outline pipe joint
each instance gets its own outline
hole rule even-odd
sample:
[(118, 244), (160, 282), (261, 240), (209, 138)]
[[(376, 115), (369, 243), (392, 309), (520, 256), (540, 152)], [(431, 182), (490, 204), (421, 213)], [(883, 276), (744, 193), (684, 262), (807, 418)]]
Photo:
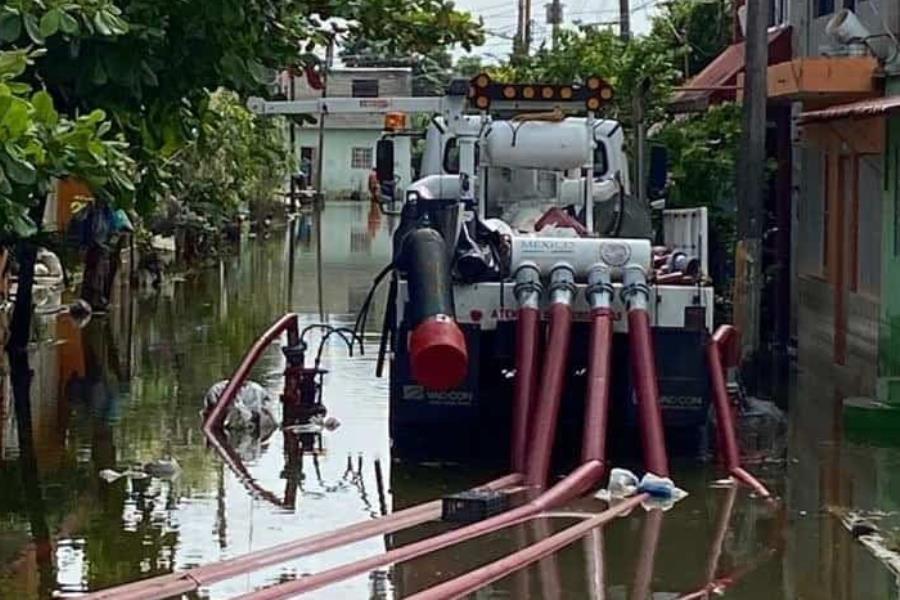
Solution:
[(592, 310), (603, 309), (607, 309), (611, 306), (614, 293), (614, 288), (611, 281), (611, 274), (610, 270), (606, 265), (598, 264), (591, 268), (588, 275), (588, 284), (585, 290), (585, 296)]
[(577, 290), (575, 283), (575, 272), (572, 266), (567, 263), (558, 263), (551, 269), (549, 291), (551, 304), (560, 303), (570, 305)]
[(543, 293), (543, 288), (540, 271), (534, 263), (528, 262), (522, 264), (517, 270), (515, 276), (516, 282), (514, 293), (517, 301), (522, 308), (539, 308), (540, 298)]
[(640, 265), (628, 265), (623, 271), (623, 288), (621, 294), (622, 300), (627, 306), (629, 310), (646, 310), (650, 299), (650, 288), (647, 282), (647, 277), (646, 272)]

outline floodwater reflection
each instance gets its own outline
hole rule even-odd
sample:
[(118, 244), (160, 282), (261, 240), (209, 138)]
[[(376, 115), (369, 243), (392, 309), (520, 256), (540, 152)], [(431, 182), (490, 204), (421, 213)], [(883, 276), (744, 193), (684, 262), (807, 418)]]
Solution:
[[(392, 460), (388, 438), (388, 381), (374, 377), (381, 324), (388, 302), (379, 294), (371, 306), (364, 356), (348, 357), (341, 343), (326, 348), (324, 403), (343, 424), (337, 431), (317, 433), (277, 431), (266, 442), (234, 448), (224, 439), (206, 440), (199, 427), (199, 413), (207, 387), (229, 375), (256, 336), (284, 311), (300, 312), (303, 326), (323, 319), (336, 326), (351, 326), (374, 277), (390, 261), (392, 219), (367, 204), (337, 204), (320, 213), (301, 213), (280, 236), (251, 241), (216, 267), (187, 278), (169, 276), (159, 291), (119, 289), (110, 313), (81, 328), (64, 314), (40, 318), (28, 366), (35, 376), (0, 379), (0, 598), (39, 598), (94, 590), (215, 561), (367, 519), (488, 480), (497, 474), (482, 466), (411, 464)], [(692, 494), (666, 514), (640, 510), (591, 534), (566, 549), (488, 587), (478, 598), (552, 599), (699, 598), (884, 598), (897, 595), (893, 575), (848, 535), (830, 508), (900, 511), (896, 482), (900, 453), (891, 448), (872, 448), (844, 439), (834, 400), (843, 396), (817, 373), (803, 371), (802, 356), (789, 399), (791, 419), (787, 456), (754, 467), (783, 500), (777, 508), (753, 498), (743, 489), (710, 487), (719, 472), (714, 465), (675, 464), (677, 483)], [(400, 598), (495, 560), (573, 524), (574, 519), (553, 516), (351, 580), (309, 596), (324, 598)], [(200, 597), (226, 598), (401, 545), (447, 528), (433, 523), (220, 582), (200, 592)], [(108, 483), (98, 476), (103, 469), (124, 469), (169, 457), (178, 459), (179, 477), (121, 478)], [(279, 393), (285, 358), (273, 346), (251, 378)], [(596, 513), (604, 504), (587, 498), (566, 509)]]

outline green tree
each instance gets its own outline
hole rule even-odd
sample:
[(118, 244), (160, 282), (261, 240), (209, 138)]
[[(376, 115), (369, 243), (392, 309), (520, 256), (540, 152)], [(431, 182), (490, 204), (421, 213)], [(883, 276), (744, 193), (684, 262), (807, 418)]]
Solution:
[(36, 90), (20, 79), (41, 53), (37, 51), (0, 51), (0, 244), (6, 247), (15, 247), (20, 270), (19, 283), (10, 348), (16, 351), (24, 351), (30, 330), (31, 286), (36, 250), (36, 239), (42, 235), (42, 221), (47, 196), (55, 179), (75, 176), (88, 182), (99, 197), (118, 205), (127, 205), (134, 191), (132, 162), (123, 151), (124, 143), (109, 137), (111, 124), (102, 110), (96, 110), (73, 119), (63, 117), (57, 112), (52, 96), (45, 90)]

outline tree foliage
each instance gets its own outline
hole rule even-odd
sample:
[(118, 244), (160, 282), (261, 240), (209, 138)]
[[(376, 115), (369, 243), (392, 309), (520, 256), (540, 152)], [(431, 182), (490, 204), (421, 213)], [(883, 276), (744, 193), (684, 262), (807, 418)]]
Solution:
[(19, 78), (40, 54), (35, 50), (0, 51), (0, 240), (7, 242), (13, 239), (29, 237), (38, 230), (34, 209), (43, 206), (42, 200), (49, 192), (54, 178), (73, 176), (81, 178), (94, 187), (98, 195), (114, 204), (127, 205), (133, 193), (133, 163), (124, 152), (126, 144), (110, 136), (111, 125), (104, 111), (98, 109), (72, 119), (59, 115), (50, 94), (42, 89), (36, 90)]
[(101, 109), (110, 119), (103, 132), (123, 135), (128, 155), (137, 162), (135, 205), (141, 213), (150, 213), (158, 200), (177, 194), (181, 185), (178, 157), (203, 134), (203, 112), (207, 110), (210, 91), (225, 86), (242, 97), (268, 94), (278, 69), (318, 60), (315, 53), (337, 35), (383, 41), (392, 53), (425, 53), (453, 42), (469, 47), (481, 40), (480, 25), (445, 0), (334, 0), (330, 1), (230, 0), (9, 0), (0, 9), (0, 44), (11, 49), (41, 48), (18, 76), (36, 88), (44, 88), (62, 114), (74, 117)]
[(220, 226), (237, 212), (258, 205), (267, 205), (282, 185), (289, 168), (287, 156), (285, 152), (284, 125), (283, 120), (267, 120), (255, 116), (245, 107), (236, 93), (225, 89), (210, 93), (200, 112), (200, 127), (196, 142), (188, 147), (178, 161), (179, 168), (177, 179), (180, 183), (177, 194), (193, 212), (206, 216), (213, 226)]

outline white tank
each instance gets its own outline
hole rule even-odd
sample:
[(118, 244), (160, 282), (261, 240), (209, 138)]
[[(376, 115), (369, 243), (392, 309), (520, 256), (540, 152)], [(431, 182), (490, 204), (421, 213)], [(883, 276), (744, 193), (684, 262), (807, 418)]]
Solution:
[(567, 121), (558, 122), (524, 121), (496, 121), (492, 124), (485, 141), (487, 155), (491, 165), (498, 167), (555, 170), (575, 169), (582, 167), (589, 159), (593, 147), (584, 121)]
[(567, 263), (574, 269), (577, 279), (583, 281), (593, 266), (600, 264), (607, 266), (613, 271), (614, 277), (619, 277), (622, 267), (636, 265), (641, 267), (647, 272), (651, 271), (652, 251), (651, 241), (642, 239), (596, 238), (567, 238), (524, 236), (517, 236), (512, 238), (511, 265), (510, 273), (515, 273), (519, 266), (527, 262), (534, 263), (545, 276), (559, 263)]

